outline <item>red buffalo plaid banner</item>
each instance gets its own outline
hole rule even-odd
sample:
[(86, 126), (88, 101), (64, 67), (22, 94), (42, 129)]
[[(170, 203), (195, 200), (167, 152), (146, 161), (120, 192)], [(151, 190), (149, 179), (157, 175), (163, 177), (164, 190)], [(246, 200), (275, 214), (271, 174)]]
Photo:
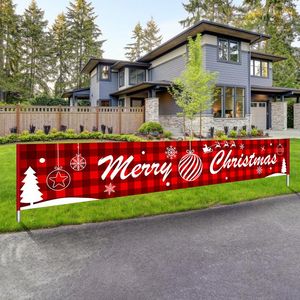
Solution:
[(52, 144), (17, 144), (17, 198), (16, 207), (17, 211), (34, 208), (132, 195), (222, 183), (289, 174), (290, 167), (289, 156), (289, 139), (253, 139), (249, 140), (240, 140), (220, 141), (210, 140), (202, 141), (124, 142)]

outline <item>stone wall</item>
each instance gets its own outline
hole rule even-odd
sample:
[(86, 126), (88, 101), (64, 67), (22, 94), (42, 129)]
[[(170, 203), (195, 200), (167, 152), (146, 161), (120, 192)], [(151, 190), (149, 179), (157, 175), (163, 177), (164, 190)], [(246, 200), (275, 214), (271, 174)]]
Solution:
[(271, 105), (272, 126), (272, 130), (286, 130), (287, 128), (287, 102), (272, 102)]
[[(233, 129), (234, 125), (238, 127), (238, 130), (242, 129), (243, 126), (247, 126), (247, 130), (250, 130), (251, 126), (251, 119), (249, 114), (244, 118), (239, 119), (219, 118), (215, 118), (211, 115), (202, 115), (202, 135), (209, 138), (210, 128), (213, 127), (216, 133), (216, 130), (224, 130), (224, 126), (229, 126), (229, 131)], [(165, 130), (169, 130), (176, 136), (182, 136), (183, 134), (184, 123), (183, 118), (176, 115), (159, 115), (159, 121)], [(198, 115), (193, 121), (193, 126), (192, 124), (193, 131), (198, 135), (200, 131), (200, 119)], [(186, 120), (186, 132), (188, 132), (190, 125), (190, 121)]]
[(159, 98), (146, 98), (145, 101), (145, 122), (153, 121), (155, 122), (159, 122)]
[(300, 129), (300, 103), (295, 103), (294, 106), (294, 129)]

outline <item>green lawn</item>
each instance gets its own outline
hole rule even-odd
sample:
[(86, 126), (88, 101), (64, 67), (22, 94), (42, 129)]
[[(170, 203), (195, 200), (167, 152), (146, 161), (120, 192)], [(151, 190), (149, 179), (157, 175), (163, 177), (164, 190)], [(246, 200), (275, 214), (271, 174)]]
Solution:
[(15, 145), (6, 145), (0, 146), (0, 232), (16, 231), (40, 228), (53, 227), (65, 224), (77, 224), (82, 223), (131, 218), (135, 217), (182, 211), (205, 208), (216, 205), (237, 203), (238, 202), (276, 195), (296, 192), (300, 192), (300, 140), (291, 140), (291, 187), (287, 188), (285, 182), (285, 177), (279, 177), (209, 186), (143, 195), (127, 197), (76, 204), (30, 210), (22, 212), (22, 223), (18, 224), (15, 219)]

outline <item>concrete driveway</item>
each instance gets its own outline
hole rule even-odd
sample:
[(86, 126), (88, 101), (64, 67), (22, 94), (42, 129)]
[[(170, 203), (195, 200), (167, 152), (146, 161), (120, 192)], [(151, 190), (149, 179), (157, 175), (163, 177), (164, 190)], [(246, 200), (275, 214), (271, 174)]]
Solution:
[(300, 130), (298, 129), (289, 129), (285, 130), (277, 131), (273, 130), (269, 130), (265, 131), (269, 134), (270, 137), (275, 138), (295, 138), (300, 139)]
[(235, 205), (185, 213), (124, 221), (73, 226), (13, 234), (0, 235), (0, 299), (171, 299), (300, 299), (300, 197), (293, 195)]

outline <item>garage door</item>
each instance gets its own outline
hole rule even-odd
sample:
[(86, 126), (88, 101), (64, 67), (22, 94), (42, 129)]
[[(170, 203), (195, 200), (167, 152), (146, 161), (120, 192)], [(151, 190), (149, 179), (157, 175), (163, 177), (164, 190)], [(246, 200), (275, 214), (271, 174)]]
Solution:
[(251, 105), (252, 123), (252, 125), (256, 126), (259, 129), (266, 130), (267, 122), (266, 118), (267, 116), (267, 107), (266, 102), (252, 102)]

